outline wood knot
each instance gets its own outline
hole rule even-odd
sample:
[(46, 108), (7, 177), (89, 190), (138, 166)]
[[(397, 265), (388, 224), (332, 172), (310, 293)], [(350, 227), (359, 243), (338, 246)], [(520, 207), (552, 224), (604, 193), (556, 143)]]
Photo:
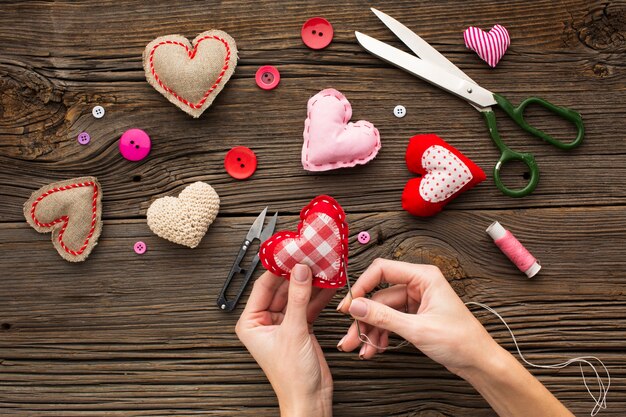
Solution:
[(16, 63), (0, 63), (0, 119), (4, 120), (0, 126), (0, 135), (12, 138), (11, 145), (6, 147), (4, 151), (7, 156), (30, 160), (34, 159), (41, 155), (49, 153), (57, 147), (59, 142), (67, 138), (58, 137), (57, 132), (64, 121), (66, 109), (62, 101), (63, 91), (46, 78), (36, 72)]
[(1, 329), (7, 331), (5, 330), (10, 330), (12, 326), (11, 325), (10, 323), (2, 323), (0, 326)]
[(603, 78), (608, 76), (610, 72), (608, 67), (606, 65), (600, 64), (595, 64), (592, 68), (592, 70), (596, 77)]
[(607, 3), (599, 5), (593, 9), (584, 17), (582, 22), (578, 25), (577, 30), (579, 40), (585, 45), (595, 50), (618, 49), (622, 47), (626, 47), (626, 6)]
[(444, 243), (439, 241), (428, 240), (428, 242), (415, 242), (416, 238), (402, 242), (395, 250), (393, 254), (393, 259), (412, 263), (425, 264), (429, 264), (437, 266), (448, 280), (459, 280), (467, 277), (467, 275), (462, 267), (460, 262), (457, 257), (457, 252)]

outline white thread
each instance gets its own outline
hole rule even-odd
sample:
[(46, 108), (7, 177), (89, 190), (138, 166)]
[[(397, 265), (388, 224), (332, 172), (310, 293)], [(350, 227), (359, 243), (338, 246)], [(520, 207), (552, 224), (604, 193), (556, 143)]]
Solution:
[[(573, 363), (579, 363), (584, 386), (596, 404), (589, 415), (594, 416), (602, 409), (607, 409), (606, 401), (611, 381), (610, 374), (607, 368), (601, 360), (594, 356), (588, 356), (572, 358), (564, 362), (551, 365), (538, 365), (530, 362), (523, 356), (515, 336), (512, 330), (500, 314), (490, 307), (484, 304), (477, 302), (466, 302), (465, 305), (476, 305), (488, 311), (496, 316), (503, 323), (510, 334), (514, 343), (516, 349), (522, 361), (531, 367), (547, 369), (562, 369)], [(586, 380), (583, 368), (583, 364), (590, 366), (595, 374), (599, 389), (599, 395), (597, 398), (591, 391)], [(601, 365), (605, 372), (607, 377), (607, 384), (605, 389), (604, 382), (600, 376), (596, 368), (589, 360), (595, 360)]]
[[(465, 302), (466, 306), (473, 305), (478, 306), (488, 311), (496, 316), (505, 326), (511, 336), (518, 354), (523, 362), (532, 367), (544, 369), (561, 369), (566, 367), (573, 363), (579, 363), (583, 383), (587, 391), (594, 401), (595, 404), (590, 414), (592, 417), (597, 415), (601, 409), (607, 409), (606, 399), (610, 386), (611, 381), (610, 374), (607, 368), (599, 358), (592, 356), (576, 357), (560, 363), (549, 365), (541, 365), (535, 364), (527, 360), (522, 353), (515, 336), (512, 330), (502, 316), (492, 308), (484, 304), (477, 302)], [(397, 349), (411, 344), (405, 340), (397, 345), (384, 347), (374, 344), (371, 340), (365, 333), (361, 332), (359, 321), (354, 319), (356, 326), (359, 340), (363, 343), (368, 345), (380, 351)], [(591, 391), (587, 383), (583, 368), (583, 364), (590, 366), (596, 377), (599, 389), (599, 394), (597, 398)], [(606, 387), (596, 368), (589, 360), (596, 360), (602, 367), (606, 373), (607, 381)], [(350, 300), (354, 299), (352, 295), (350, 280), (346, 266), (344, 270), (346, 278)]]
[[(390, 346), (384, 347), (374, 344), (371, 340), (366, 334), (361, 331), (359, 320), (355, 319), (354, 321), (356, 325), (358, 337), (361, 342), (370, 346), (374, 348), (378, 351), (395, 350), (411, 344), (405, 340), (394, 346)], [(344, 272), (346, 276), (346, 280), (348, 288), (348, 292), (351, 300), (354, 299), (352, 295), (350, 280), (347, 270), (347, 265), (344, 264)]]

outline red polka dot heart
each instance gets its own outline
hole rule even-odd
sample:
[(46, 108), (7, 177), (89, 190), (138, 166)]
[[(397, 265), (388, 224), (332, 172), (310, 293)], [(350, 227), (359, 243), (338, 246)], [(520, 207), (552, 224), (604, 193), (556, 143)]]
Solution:
[(418, 216), (431, 216), (441, 211), (445, 205), (461, 193), (473, 187), (486, 179), (484, 171), (456, 149), (434, 134), (425, 134), (411, 137), (406, 154), (406, 161), (408, 169), (421, 177), (410, 180), (405, 187), (402, 197), (403, 208), (412, 214)]

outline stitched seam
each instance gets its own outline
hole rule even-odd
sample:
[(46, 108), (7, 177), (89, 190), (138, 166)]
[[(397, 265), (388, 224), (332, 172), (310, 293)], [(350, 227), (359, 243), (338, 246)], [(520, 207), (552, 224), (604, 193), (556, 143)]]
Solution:
[[(53, 188), (40, 195), (33, 203), (30, 211), (31, 217), (36, 225), (39, 227), (49, 228), (59, 223), (63, 222), (63, 225), (59, 233), (58, 239), (61, 246), (67, 253), (76, 256), (81, 255), (86, 249), (92, 236), (94, 234), (97, 221), (97, 208), (98, 188), (94, 181), (88, 181), (90, 182), (72, 184), (65, 186)], [(92, 202), (92, 219), (90, 231), (83, 245), (79, 250), (75, 251), (67, 247), (63, 240), (63, 236), (69, 222), (69, 216), (62, 216), (48, 223), (42, 223), (36, 218), (35, 211), (38, 204), (46, 197), (54, 193), (71, 189), (85, 187), (89, 186), (93, 186), (94, 190)]]
[[(323, 167), (329, 165), (347, 165), (355, 163), (365, 163), (369, 162), (371, 156), (377, 152), (377, 149), (380, 145), (380, 138), (378, 133), (376, 130), (377, 145), (370, 153), (363, 157), (354, 159), (347, 162), (341, 160), (317, 164), (309, 162), (309, 155), (310, 129), (310, 121), (307, 125), (307, 138), (305, 146), (306, 148), (306, 152), (305, 159), (308, 166)], [(349, 102), (344, 104), (344, 125), (344, 131), (348, 129), (347, 123), (350, 121), (346, 119)], [(337, 98), (340, 102), (343, 98), (347, 101), (346, 97), (335, 94), (330, 94), (326, 93), (321, 97), (332, 97)], [(311, 109), (307, 114), (307, 119), (311, 121), (311, 110), (317, 104), (318, 100), (315, 100), (311, 105)], [(353, 124), (353, 126), (362, 126), (371, 130), (373, 128), (368, 125), (359, 125), (358, 122)]]
[[(343, 283), (345, 283), (344, 279), (347, 279), (345, 273), (348, 263), (348, 229), (345, 214), (339, 205), (327, 196), (318, 196), (302, 210), (300, 217), (300, 221), (297, 227), (297, 233), (290, 231), (282, 231), (275, 234), (262, 244), (261, 251), (262, 258), (267, 262), (266, 268), (276, 275), (287, 277), (288, 272), (280, 268), (275, 262), (274, 249), (273, 245), (277, 244), (284, 239), (299, 237), (304, 220), (315, 207), (321, 203), (328, 205), (332, 215), (326, 213), (336, 220), (340, 229), (340, 238), (342, 250), (341, 258), (341, 262), (338, 279), (335, 281), (322, 280), (313, 276), (313, 281), (319, 283), (326, 285), (338, 286)], [(320, 212), (325, 213), (323, 208)]]
[[(182, 103), (194, 109), (198, 109), (202, 107), (212, 92), (217, 88), (229, 66), (231, 52), (229, 44), (224, 39), (214, 35), (207, 35), (195, 41), (192, 51), (184, 43), (170, 40), (162, 41), (152, 47), (149, 57), (150, 69), (152, 74), (159, 85), (167, 92), (171, 94)], [(217, 40), (223, 43), (226, 49), (225, 63), (219, 75), (214, 83), (198, 103), (192, 103), (180, 96), (161, 81), (154, 68), (154, 55), (157, 48), (162, 45), (171, 44), (180, 46), (185, 48), (190, 59), (194, 60), (199, 44), (206, 39), (212, 39)]]

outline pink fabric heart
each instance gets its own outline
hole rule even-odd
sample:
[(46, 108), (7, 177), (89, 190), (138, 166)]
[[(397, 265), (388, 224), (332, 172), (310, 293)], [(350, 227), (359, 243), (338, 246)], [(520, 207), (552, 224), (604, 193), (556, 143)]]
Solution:
[(491, 67), (495, 67), (506, 51), (510, 43), (510, 37), (506, 28), (500, 25), (496, 25), (488, 32), (484, 32), (481, 28), (469, 27), (464, 31), (464, 38), (466, 47), (476, 52), (481, 59), (488, 63)]
[(324, 89), (308, 100), (308, 112), (303, 134), (304, 138), (302, 153), (302, 164), (305, 169), (311, 171), (324, 171), (338, 168), (349, 167), (367, 163), (375, 157), (381, 147), (379, 131), (371, 123), (361, 120), (355, 123), (349, 122), (352, 115), (351, 105), (344, 95), (335, 89)]

